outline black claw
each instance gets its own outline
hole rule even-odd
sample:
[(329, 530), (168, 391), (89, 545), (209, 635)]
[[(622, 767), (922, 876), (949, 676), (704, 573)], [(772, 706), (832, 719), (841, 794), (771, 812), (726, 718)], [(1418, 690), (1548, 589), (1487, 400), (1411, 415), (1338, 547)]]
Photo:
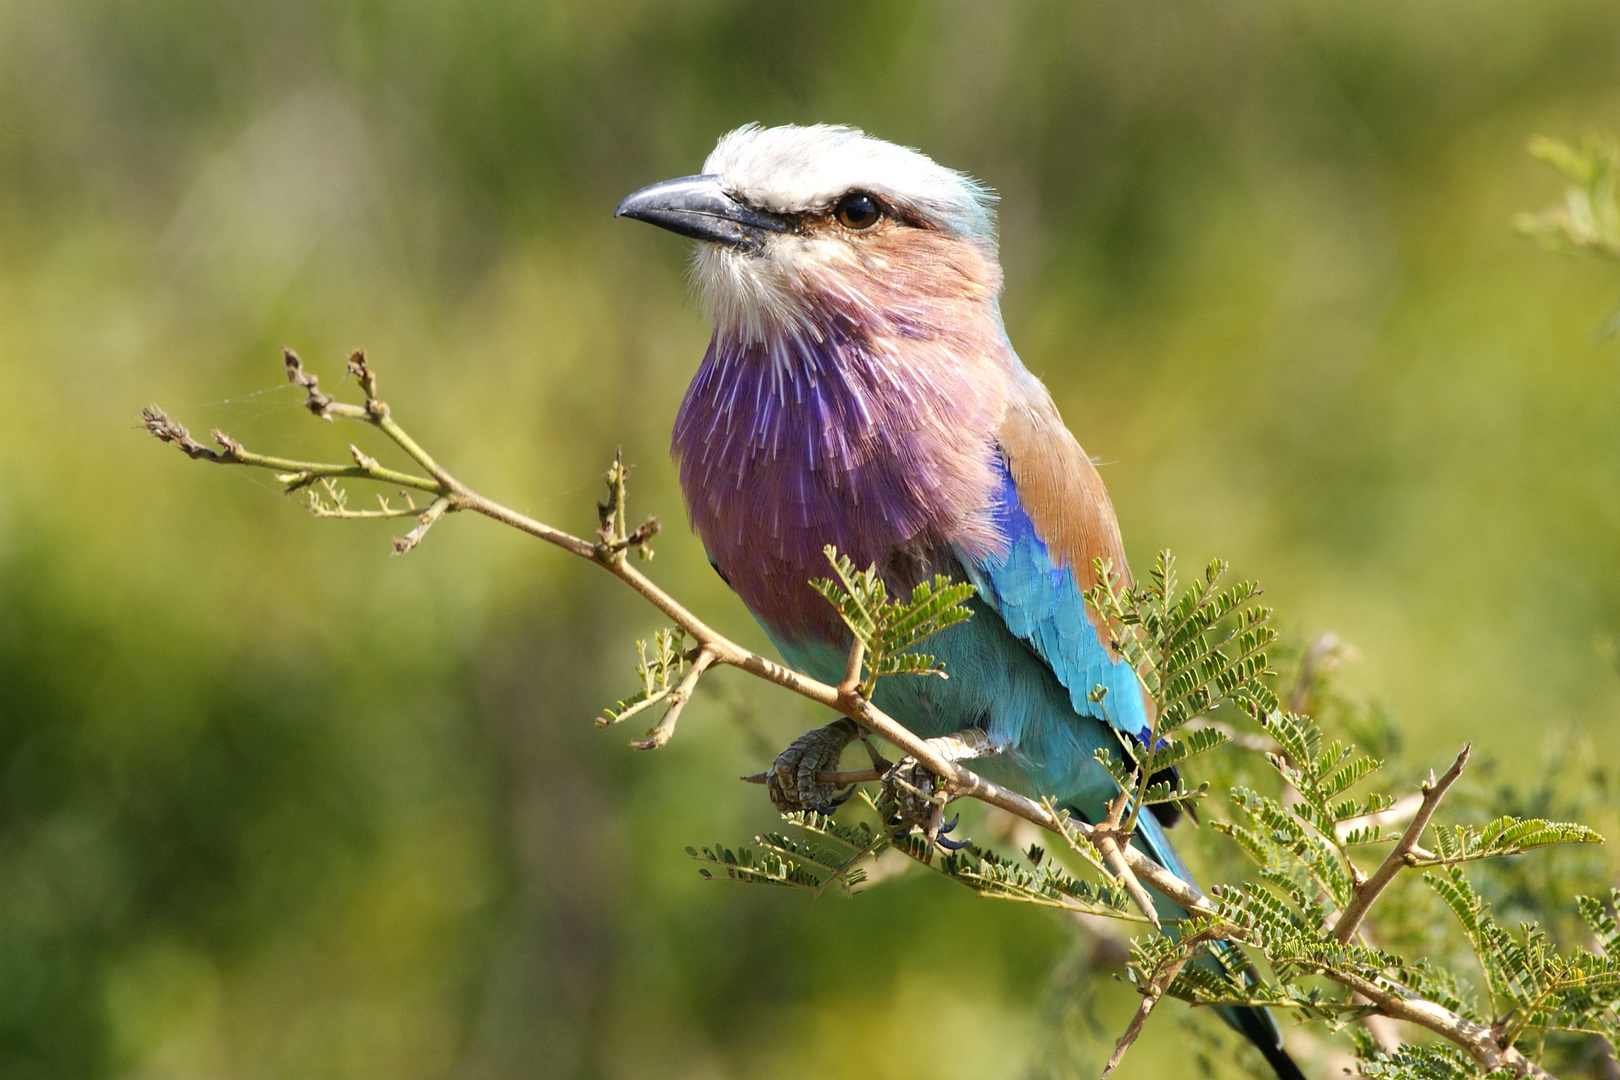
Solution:
[(832, 817), (836, 810), (849, 800), (857, 789), (857, 785), (851, 785), (849, 788), (826, 803), (814, 805), (810, 807), (816, 812), (824, 816)]
[(950, 840), (941, 835), (936, 837), (936, 843), (941, 847), (951, 851), (958, 851), (966, 847), (971, 843), (971, 839), (966, 837), (959, 840)]
[(944, 836), (952, 832), (958, 825), (960, 818), (960, 814), (957, 814), (948, 822), (941, 825), (937, 833), (938, 836)]

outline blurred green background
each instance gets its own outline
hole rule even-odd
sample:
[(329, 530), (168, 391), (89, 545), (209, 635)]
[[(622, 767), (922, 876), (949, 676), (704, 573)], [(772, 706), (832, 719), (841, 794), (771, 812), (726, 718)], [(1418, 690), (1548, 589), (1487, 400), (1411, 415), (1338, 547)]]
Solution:
[[(643, 183), (695, 171), (719, 134), (743, 122), (850, 122), (972, 172), (1000, 190), (1010, 334), (1105, 472), (1138, 568), (1161, 546), (1256, 577), (1298, 633), (1333, 628), (1361, 650), (1349, 683), (1390, 704), (1419, 763), (1469, 740), (1512, 770), (1538, 771), (1548, 730), (1582, 726), (1599, 756), (1620, 754), (1615, 636), (1620, 630), (1620, 356), (1590, 338), (1620, 292), (1612, 267), (1553, 257), (1511, 233), (1511, 215), (1554, 198), (1560, 182), (1523, 153), (1529, 136), (1620, 129), (1620, 20), (1611, 1), (1081, 3), (396, 2), (0, 0), (0, 367), (10, 399), (0, 449), (0, 1077), (1013, 1077), (1045, 1069), (1064, 995), (1051, 973), (1076, 947), (1061, 921), (914, 874), (852, 902), (701, 883), (682, 846), (743, 837), (773, 820), (761, 791), (735, 781), (818, 716), (733, 674), (713, 677), (667, 750), (640, 755), (589, 720), (631, 685), (632, 640), (658, 621), (604, 574), (482, 520), (446, 520), (406, 559), (390, 559), (387, 525), (313, 521), (260, 476), (189, 463), (141, 433), (135, 411), (154, 398), (199, 433), (218, 424), (261, 451), (336, 456), (356, 433), (316, 424), (280, 376), (283, 343), (335, 386), (348, 348), (367, 347), (398, 417), (469, 483), (552, 523), (588, 531), (601, 472), (617, 443), (637, 466), (634, 507), (670, 522), (651, 571), (723, 630), (763, 644), (687, 534), (666, 448), (672, 415), (707, 338), (676, 238), (610, 217), (618, 198)], [(1183, 1035), (1160, 1017), (1121, 1075), (1185, 1072)], [(1120, 1016), (1129, 992), (1108, 983), (1098, 1009)]]

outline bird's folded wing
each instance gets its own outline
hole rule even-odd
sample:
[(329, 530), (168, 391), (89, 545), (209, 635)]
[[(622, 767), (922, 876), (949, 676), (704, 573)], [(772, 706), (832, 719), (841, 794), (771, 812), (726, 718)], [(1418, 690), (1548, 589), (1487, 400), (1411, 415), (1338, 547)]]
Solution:
[[(1095, 583), (1094, 559), (1106, 559), (1121, 575), (1127, 572), (1116, 518), (1097, 470), (1062, 422), (1045, 388), (1031, 378), (1013, 399), (997, 436), (1003, 474), (992, 513), (1006, 544), (1004, 552), (977, 557), (963, 554), (963, 561), (985, 601), (998, 611), (1012, 633), (1029, 644), (1067, 689), (1075, 711), (1081, 715), (1105, 718), (1114, 728), (1142, 739), (1147, 733), (1149, 714), (1141, 686), (1132, 670), (1113, 652), (1083, 594)], [(1098, 702), (1091, 699), (1099, 685), (1108, 691)]]

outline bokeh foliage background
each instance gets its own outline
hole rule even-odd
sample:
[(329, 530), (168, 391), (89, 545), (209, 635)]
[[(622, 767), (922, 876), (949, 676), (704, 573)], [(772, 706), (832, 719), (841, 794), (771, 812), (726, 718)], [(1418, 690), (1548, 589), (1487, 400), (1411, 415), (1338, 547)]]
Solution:
[[(1470, 738), (1508, 772), (1538, 773), (1549, 731), (1577, 726), (1599, 760), (1619, 753), (1620, 355), (1590, 340), (1620, 290), (1610, 267), (1551, 257), (1510, 232), (1512, 213), (1550, 200), (1559, 184), (1522, 152), (1528, 136), (1620, 128), (1620, 19), (1604, 0), (1368, 3), (652, 3), (0, 0), (0, 367), (10, 398), (0, 444), (0, 1077), (988, 1077), (1025, 1075), (1052, 1043), (1053, 971), (1074, 946), (1061, 922), (912, 875), (853, 903), (702, 884), (680, 849), (768, 824), (766, 800), (734, 779), (817, 718), (795, 702), (721, 674), (667, 750), (638, 756), (588, 720), (630, 685), (629, 640), (656, 622), (602, 575), (483, 521), (446, 521), (407, 559), (386, 558), (388, 530), (313, 521), (249, 475), (188, 464), (138, 431), (136, 408), (154, 397), (195, 429), (220, 424), (258, 448), (341, 454), (344, 435), (313, 423), (278, 373), (283, 343), (334, 382), (347, 348), (367, 346), (397, 413), (470, 483), (560, 525), (589, 529), (597, 480), (616, 443), (637, 466), (636, 506), (671, 521), (653, 571), (727, 631), (760, 640), (686, 534), (666, 450), (671, 415), (707, 336), (675, 238), (610, 218), (617, 199), (642, 183), (695, 171), (718, 134), (745, 121), (852, 122), (979, 175), (1002, 192), (1009, 329), (1105, 472), (1138, 566), (1158, 547), (1230, 558), (1301, 631), (1332, 627), (1362, 650), (1350, 682), (1390, 704), (1418, 761)], [(1186, 1048), (1161, 1018), (1125, 1070), (1159, 1076)], [(1111, 1016), (1131, 1004), (1111, 983), (1098, 1007)]]

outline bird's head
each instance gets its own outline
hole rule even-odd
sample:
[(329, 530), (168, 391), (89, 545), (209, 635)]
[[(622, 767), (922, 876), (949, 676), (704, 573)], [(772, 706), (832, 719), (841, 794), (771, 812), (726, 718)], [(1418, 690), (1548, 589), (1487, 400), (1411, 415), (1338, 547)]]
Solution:
[(646, 221), (700, 241), (694, 260), (695, 277), (711, 307), (717, 331), (744, 343), (820, 335), (830, 327), (862, 337), (929, 338), (975, 314), (999, 325), (997, 302), (1001, 277), (996, 257), (992, 192), (968, 176), (943, 167), (917, 151), (867, 136), (854, 128), (824, 125), (763, 128), (750, 124), (722, 137), (700, 174), (654, 184), (628, 196), (616, 215)]

